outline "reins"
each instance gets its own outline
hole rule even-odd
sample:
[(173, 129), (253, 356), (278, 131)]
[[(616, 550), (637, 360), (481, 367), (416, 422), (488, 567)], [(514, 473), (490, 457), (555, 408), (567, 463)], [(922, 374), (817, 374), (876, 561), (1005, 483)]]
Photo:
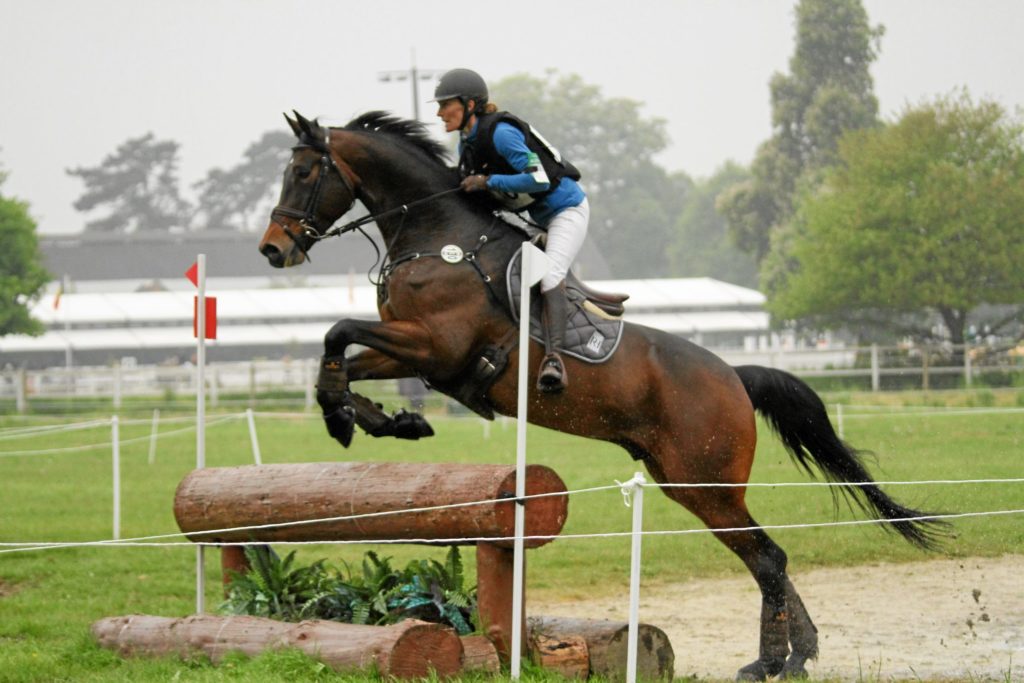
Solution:
[(406, 213), (411, 209), (423, 204), (428, 203), (446, 195), (460, 191), (462, 187), (454, 187), (413, 201), (375, 214), (369, 214), (340, 226), (332, 227), (322, 234), (313, 238), (318, 241), (330, 237), (334, 237), (352, 231), (378, 219), (398, 213)]

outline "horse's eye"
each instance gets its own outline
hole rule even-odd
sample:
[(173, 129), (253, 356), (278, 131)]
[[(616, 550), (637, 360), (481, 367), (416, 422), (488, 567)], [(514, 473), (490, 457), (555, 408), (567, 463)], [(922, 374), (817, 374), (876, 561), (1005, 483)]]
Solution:
[(300, 179), (304, 179), (310, 175), (311, 171), (308, 167), (296, 166), (293, 171), (295, 175), (299, 177)]

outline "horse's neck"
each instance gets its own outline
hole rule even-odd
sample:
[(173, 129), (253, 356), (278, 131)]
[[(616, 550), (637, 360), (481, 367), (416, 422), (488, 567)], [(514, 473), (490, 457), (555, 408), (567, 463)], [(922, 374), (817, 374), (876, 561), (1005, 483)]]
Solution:
[[(402, 152), (391, 147), (385, 150), (375, 148), (373, 137), (364, 135), (339, 136), (335, 141), (335, 149), (343, 159), (351, 159), (350, 165), (361, 182), (360, 198), (371, 214), (379, 214), (412, 204), (455, 186), (455, 179), (443, 177), (444, 170), (439, 168), (436, 176), (429, 175), (431, 169), (425, 169), (423, 160), (413, 158), (401, 159)], [(461, 240), (459, 236), (475, 239), (487, 225), (487, 219), (455, 196), (446, 196), (416, 205), (406, 211), (390, 214), (378, 220), (377, 225), (391, 254), (406, 249), (421, 249), (437, 242), (447, 243)]]

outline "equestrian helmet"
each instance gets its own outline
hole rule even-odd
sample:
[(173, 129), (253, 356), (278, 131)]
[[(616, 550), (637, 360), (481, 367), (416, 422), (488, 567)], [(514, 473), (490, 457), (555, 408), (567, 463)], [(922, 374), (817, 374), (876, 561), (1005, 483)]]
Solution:
[(479, 109), (487, 102), (489, 95), (486, 83), (482, 77), (474, 71), (463, 68), (457, 68), (448, 71), (442, 76), (435, 89), (433, 101), (438, 102), (450, 99), (458, 99), (465, 104), (471, 99), (475, 101)]

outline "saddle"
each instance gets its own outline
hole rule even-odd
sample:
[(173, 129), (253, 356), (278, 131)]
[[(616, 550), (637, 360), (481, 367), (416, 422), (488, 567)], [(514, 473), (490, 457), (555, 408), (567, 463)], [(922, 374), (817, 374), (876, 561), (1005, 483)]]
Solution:
[[(573, 283), (566, 279), (567, 315), (566, 332), (561, 352), (589, 363), (603, 363), (611, 357), (619, 345), (623, 329), (623, 322), (620, 316), (611, 314), (608, 309), (622, 311), (622, 303), (627, 297), (623, 295), (603, 295), (587, 288), (575, 278)], [(509, 262), (506, 279), (512, 317), (518, 323), (520, 303), (521, 265), (521, 248)], [(531, 297), (530, 326), (530, 336), (541, 344), (544, 339), (541, 318), (542, 305), (541, 296)], [(591, 297), (590, 293), (598, 295), (597, 299)]]
[[(608, 360), (619, 346), (623, 329), (623, 303), (629, 295), (596, 292), (571, 274), (566, 280), (566, 290), (568, 315), (565, 338), (562, 352), (589, 363), (601, 363)], [(494, 419), (494, 409), (486, 397), (488, 391), (506, 368), (509, 356), (517, 344), (518, 330), (512, 327), (504, 337), (479, 349), (460, 376), (448, 382), (433, 384), (487, 420)], [(521, 278), (521, 248), (508, 263), (506, 275), (510, 313), (514, 321), (518, 322)], [(530, 336), (538, 342), (543, 343), (541, 319), (542, 302), (540, 296), (531, 298)], [(543, 247), (544, 241), (543, 234), (531, 238), (533, 243)]]

